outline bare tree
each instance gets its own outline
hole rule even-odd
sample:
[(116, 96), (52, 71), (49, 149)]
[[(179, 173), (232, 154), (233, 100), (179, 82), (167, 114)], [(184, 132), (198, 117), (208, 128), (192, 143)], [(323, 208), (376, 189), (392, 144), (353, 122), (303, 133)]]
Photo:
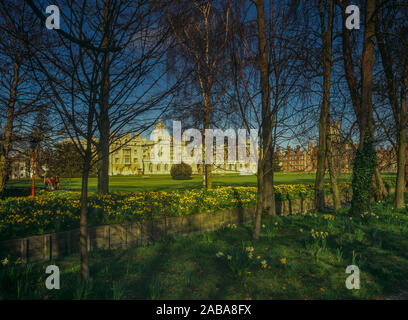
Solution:
[(222, 97), (226, 86), (222, 83), (225, 78), (222, 71), (225, 66), (226, 48), (229, 35), (230, 19), (230, 9), (231, 1), (222, 1), (218, 4), (212, 0), (206, 1), (176, 1), (169, 5), (166, 15), (167, 21), (171, 28), (173, 36), (177, 44), (174, 53), (178, 58), (183, 60), (183, 63), (188, 65), (187, 72), (192, 75), (196, 86), (198, 87), (201, 98), (197, 112), (201, 116), (202, 126), (203, 152), (202, 156), (203, 180), (203, 187), (208, 189), (212, 188), (212, 164), (205, 163), (206, 153), (206, 136), (211, 123), (211, 119), (214, 112), (215, 107)]
[[(343, 31), (342, 35), (343, 45), (343, 57), (345, 73), (358, 125), (360, 138), (353, 169), (353, 196), (351, 212), (357, 214), (368, 211), (370, 202), (371, 192), (374, 186), (376, 198), (380, 199), (386, 196), (387, 194), (380, 172), (375, 160), (376, 156), (373, 141), (374, 130), (372, 97), (374, 56), (375, 44), (375, 17), (376, 7), (375, 0), (367, 1), (365, 9), (365, 23), (362, 55), (361, 62), (361, 87), (358, 82), (354, 70), (352, 47), (350, 39), (350, 30), (348, 30), (345, 23), (347, 18), (346, 12), (346, 8), (349, 2), (344, 0), (339, 2), (343, 18)], [(360, 86), (361, 88), (361, 94), (359, 91)]]
[[(160, 24), (160, 14), (163, 10), (164, 5), (157, 1), (152, 1), (141, 0), (137, 1), (125, 0), (118, 1), (104, 0), (101, 8), (97, 7), (95, 13), (100, 19), (101, 29), (94, 31), (100, 34), (100, 46), (107, 49), (113, 42), (118, 50), (113, 51), (105, 50), (99, 55), (92, 53), (95, 57), (95, 63), (101, 65), (99, 79), (101, 80), (97, 115), (99, 130), (98, 150), (99, 154), (98, 183), (98, 193), (105, 193), (109, 192), (109, 145), (118, 138), (126, 136), (130, 129), (141, 128), (139, 115), (147, 110), (156, 109), (161, 115), (164, 111), (162, 101), (178, 86), (178, 76), (158, 91), (159, 85), (167, 73), (163, 58), (165, 55), (168, 44), (169, 28)], [(143, 131), (153, 123), (146, 121)]]
[(41, 90), (35, 87), (29, 62), (26, 41), (38, 42), (40, 35), (38, 27), (36, 25), (38, 22), (25, 5), (23, 1), (11, 2), (13, 1), (5, 1), (0, 4), (0, 81), (1, 85), (0, 92), (0, 110), (2, 110), (0, 124), (4, 124), (4, 129), (3, 138), (1, 142), (0, 157), (0, 193), (4, 190), (7, 176), (9, 169), (9, 155), (13, 147), (13, 143), (16, 139), (16, 128), (20, 133), (20, 139), (25, 128), (29, 127), (31, 124), (27, 117), (31, 113), (36, 110), (37, 105), (41, 104)]
[(408, 60), (406, 52), (408, 51), (407, 29), (402, 22), (407, 18), (407, 8), (399, 6), (380, 7), (387, 1), (377, 1), (378, 12), (376, 21), (376, 37), (381, 59), (386, 84), (385, 89), (391, 108), (396, 130), (397, 171), (395, 201), (395, 208), (400, 209), (405, 207), (404, 193), (405, 189), (405, 181), (407, 130), (407, 124), (408, 120), (406, 100), (408, 76)]
[[(172, 89), (162, 89), (159, 81), (163, 76), (157, 62), (161, 57), (162, 53), (155, 54), (163, 39), (159, 31), (149, 18), (152, 13), (150, 4), (145, 1), (134, 1), (126, 0), (113, 2), (104, 0), (95, 3), (64, 1), (65, 12), (62, 17), (67, 23), (68, 29), (62, 33), (56, 31), (49, 39), (46, 50), (39, 51), (32, 47), (31, 54), (34, 67), (38, 70), (37, 83), (46, 91), (49, 103), (58, 113), (64, 126), (66, 136), (72, 141), (83, 159), (81, 196), (80, 239), (81, 274), (84, 279), (89, 278), (87, 238), (88, 178), (92, 166), (104, 162), (100, 180), (100, 191), (105, 193), (108, 179), (106, 170), (109, 159), (110, 144), (133, 130), (142, 132), (150, 127), (159, 116), (152, 111), (159, 110), (164, 106), (160, 103)], [(153, 70), (159, 77), (152, 76), (153, 80), (146, 80), (147, 75)], [(94, 13), (94, 19), (88, 19), (89, 12)], [(156, 92), (151, 88), (161, 87)], [(150, 121), (143, 118), (154, 119)]]
[[(160, 1), (134, 0), (100, 0), (93, 3), (82, 1), (75, 2), (64, 0), (60, 0), (55, 3), (66, 10), (61, 10), (61, 19), (70, 31), (60, 29), (55, 31), (59, 37), (83, 49), (89, 60), (98, 67), (98, 76), (96, 85), (98, 97), (95, 112), (95, 119), (98, 124), (97, 138), (98, 164), (98, 192), (103, 194), (109, 192), (109, 155), (112, 150), (108, 147), (115, 141), (122, 141), (127, 134), (136, 129), (146, 131), (159, 116), (145, 117), (147, 121), (142, 121), (140, 114), (155, 110), (160, 115), (163, 111), (163, 103), (178, 84), (178, 78), (164, 86), (164, 78), (167, 73), (164, 61), (166, 42), (168, 35), (168, 28), (160, 24), (160, 16), (164, 6)], [(35, 5), (32, 1), (26, 0), (43, 21), (43, 8)], [(83, 11), (87, 11), (89, 16), (93, 16), (93, 22), (83, 15)], [(86, 28), (81, 27), (86, 24)]]
[(332, 60), (334, 5), (334, 0), (324, 1), (318, 0), (321, 30), (322, 52), (323, 80), (323, 101), (321, 105), (319, 124), (319, 139), (317, 155), (317, 165), (315, 185), (315, 208), (322, 211), (325, 205), (324, 200), (324, 180), (326, 161), (327, 160), (329, 166), (329, 170), (333, 195), (334, 209), (339, 209), (341, 205), (339, 195), (336, 172), (334, 164), (332, 138), (330, 134), (330, 93), (332, 70)]
[(241, 20), (239, 24), (234, 24), (233, 34), (234, 38), (231, 42), (232, 72), (234, 92), (231, 94), (234, 111), (239, 114), (248, 132), (254, 127), (258, 127), (259, 147), (257, 169), (257, 185), (258, 189), (256, 215), (253, 233), (254, 239), (259, 237), (262, 214), (276, 215), (274, 184), (274, 166), (275, 148), (278, 136), (291, 131), (290, 124), (293, 120), (293, 115), (297, 102), (298, 86), (301, 75), (299, 69), (301, 63), (298, 57), (297, 45), (301, 35), (289, 22), (286, 6), (279, 6), (273, 1), (267, 9), (263, 1), (252, 1), (255, 5), (257, 14), (255, 22), (238, 8), (244, 6), (237, 4), (234, 11), (234, 19)]

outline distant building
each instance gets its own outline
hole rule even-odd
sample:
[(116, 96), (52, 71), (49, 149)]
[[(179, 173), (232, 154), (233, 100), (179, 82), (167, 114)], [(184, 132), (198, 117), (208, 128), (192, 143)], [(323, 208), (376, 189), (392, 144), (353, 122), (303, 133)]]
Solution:
[[(128, 134), (113, 142), (110, 147), (109, 175), (136, 175), (169, 174), (173, 163), (173, 138), (168, 133), (163, 123), (159, 122), (153, 130), (150, 141), (139, 134)], [(282, 172), (314, 172), (317, 167), (317, 146), (310, 140), (305, 149), (298, 145), (294, 148), (287, 146), (285, 150), (277, 145), (275, 153)], [(346, 172), (351, 172), (353, 168), (354, 154), (357, 146), (342, 142), (340, 136), (340, 122), (333, 122), (329, 130), (332, 139), (334, 160), (337, 171)], [(215, 164), (216, 154), (215, 147), (213, 151), (214, 163), (212, 169), (212, 173), (256, 173), (256, 165), (235, 161), (230, 164), (227, 160), (227, 144), (225, 145), (224, 164)], [(16, 154), (11, 157), (10, 179), (30, 178), (32, 174), (32, 162), (31, 157), (21, 154)], [(396, 162), (396, 153), (393, 148), (380, 146), (377, 150), (377, 159), (381, 172), (395, 172), (397, 167)], [(170, 155), (166, 161), (156, 159), (152, 154), (154, 146), (159, 142), (170, 149)], [(202, 166), (198, 163), (191, 164), (193, 174), (201, 174)], [(187, 143), (183, 142), (180, 147), (183, 151)], [(195, 156), (192, 150), (190, 156)], [(42, 171), (48, 171), (43, 166)], [(408, 147), (407, 149), (407, 160), (408, 158)], [(195, 155), (200, 159), (200, 155)]]
[[(377, 161), (380, 171), (387, 172), (396, 172), (397, 168), (397, 156), (395, 150), (388, 145), (385, 149), (382, 145), (381, 147), (377, 149)], [(406, 151), (406, 157), (408, 157), (408, 148)]]
[[(132, 138), (130, 133), (110, 145), (110, 160), (109, 175), (127, 175), (170, 174), (171, 167), (176, 162), (173, 162), (174, 141), (172, 136), (169, 135), (164, 124), (160, 121), (153, 130), (152, 134), (153, 140), (148, 140), (139, 134), (134, 134)], [(212, 170), (213, 173), (231, 173), (256, 172), (256, 168), (252, 164), (239, 162), (229, 163), (225, 160), (223, 164), (215, 164), (216, 152), (214, 147), (213, 153), (214, 163)], [(154, 147), (159, 141), (163, 145), (168, 143), (170, 154), (167, 160), (156, 160), (152, 152)], [(201, 173), (202, 167), (199, 163), (193, 163), (191, 165), (193, 174)], [(181, 142), (181, 151), (186, 147), (187, 142)], [(197, 156), (201, 158), (199, 155), (195, 155), (193, 150), (190, 155), (192, 157)], [(227, 161), (226, 155), (228, 150), (225, 150), (224, 157)]]
[(10, 174), (9, 178), (12, 179), (20, 179), (27, 178), (31, 177), (31, 160), (27, 156), (20, 154), (15, 154), (10, 157)]
[[(313, 142), (309, 141), (307, 145), (307, 149), (303, 149), (298, 144), (294, 149), (289, 146), (284, 151), (279, 147), (276, 148), (276, 155), (278, 158), (281, 166), (281, 170), (287, 172), (311, 172), (316, 170), (317, 166), (317, 146), (313, 146)], [(329, 128), (329, 133), (332, 140), (334, 161), (337, 172), (352, 172), (355, 153), (357, 146), (345, 142), (341, 140), (340, 131), (340, 124), (337, 120), (336, 122), (332, 122)], [(395, 150), (388, 145), (385, 150), (381, 145), (377, 150), (377, 162), (381, 172), (393, 172), (397, 171), (396, 154)], [(407, 160), (408, 158), (408, 144), (407, 146)], [(328, 167), (327, 160), (326, 162), (326, 168)]]
[(275, 154), (278, 158), (281, 167), (281, 171), (288, 172), (300, 172), (311, 171), (315, 170), (316, 166), (315, 155), (315, 148), (312, 142), (309, 142), (307, 150), (301, 150), (301, 148), (298, 144), (294, 150), (291, 146), (288, 146), (286, 150), (283, 150), (279, 147), (276, 148)]

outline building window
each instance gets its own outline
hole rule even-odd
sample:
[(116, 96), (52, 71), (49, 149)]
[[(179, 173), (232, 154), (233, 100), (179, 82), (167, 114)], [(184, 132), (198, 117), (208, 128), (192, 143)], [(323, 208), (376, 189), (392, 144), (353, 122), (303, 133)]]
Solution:
[(130, 157), (128, 156), (127, 155), (124, 159), (124, 163), (126, 164), (130, 164)]

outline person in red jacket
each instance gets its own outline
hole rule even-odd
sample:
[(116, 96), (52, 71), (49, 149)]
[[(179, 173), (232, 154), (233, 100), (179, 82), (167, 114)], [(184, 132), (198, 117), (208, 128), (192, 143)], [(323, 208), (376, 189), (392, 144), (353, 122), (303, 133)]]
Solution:
[(46, 187), (46, 188), (49, 192), (51, 189), (51, 181), (49, 177), (45, 177), (45, 180), (44, 180)]

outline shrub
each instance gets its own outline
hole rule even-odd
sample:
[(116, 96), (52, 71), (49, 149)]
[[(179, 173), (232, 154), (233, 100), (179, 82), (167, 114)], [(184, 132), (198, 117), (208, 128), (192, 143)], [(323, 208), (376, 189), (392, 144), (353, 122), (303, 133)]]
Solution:
[(186, 180), (191, 178), (192, 170), (191, 166), (187, 164), (182, 162), (183, 163), (173, 165), (171, 168), (170, 173), (173, 179), (178, 180)]

